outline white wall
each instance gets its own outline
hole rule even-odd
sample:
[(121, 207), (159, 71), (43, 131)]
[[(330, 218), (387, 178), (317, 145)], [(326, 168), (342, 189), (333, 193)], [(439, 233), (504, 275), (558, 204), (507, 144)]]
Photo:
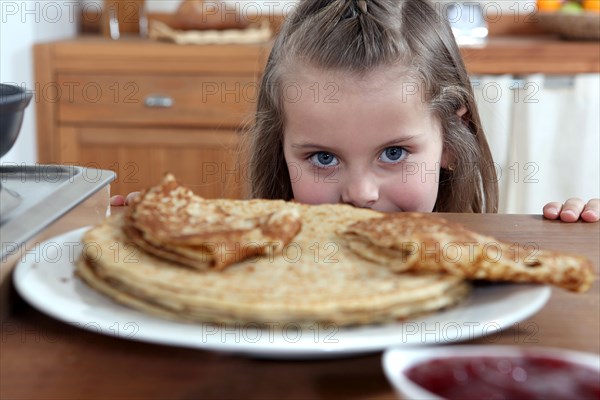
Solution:
[[(33, 58), (33, 47), (35, 43), (61, 39), (75, 36), (77, 30), (78, 4), (77, 0), (57, 0), (53, 1), (41, 0), (18, 1), (6, 0), (0, 0), (0, 83), (13, 83), (31, 90), (35, 89)], [(31, 164), (37, 162), (35, 116), (36, 106), (34, 97), (26, 110), (23, 123), (19, 137), (11, 150), (1, 159), (1, 163), (24, 163)]]

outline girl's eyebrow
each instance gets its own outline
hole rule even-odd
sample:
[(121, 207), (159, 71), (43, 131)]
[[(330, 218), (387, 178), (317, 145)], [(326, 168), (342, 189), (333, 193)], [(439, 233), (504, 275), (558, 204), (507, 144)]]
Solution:
[(318, 149), (332, 152), (332, 149), (327, 146), (325, 146), (321, 144), (306, 142), (302, 142), (298, 143), (293, 143), (289, 146), (295, 149)]
[(395, 145), (410, 141), (416, 138), (423, 136), (422, 134), (414, 134), (416, 135), (412, 135), (400, 137), (395, 138), (380, 145), (381, 148), (388, 147), (392, 145)]

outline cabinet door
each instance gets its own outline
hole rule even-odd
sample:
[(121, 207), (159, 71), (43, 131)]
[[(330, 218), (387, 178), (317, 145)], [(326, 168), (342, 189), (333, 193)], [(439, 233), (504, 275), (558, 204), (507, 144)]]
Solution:
[[(62, 164), (113, 170), (117, 173), (117, 179), (111, 186), (111, 194), (125, 194), (143, 189), (158, 183), (166, 172), (172, 172), (179, 181), (194, 190), (197, 194), (207, 198), (243, 198), (246, 194), (247, 170), (238, 148), (239, 134), (231, 130), (138, 129), (71, 127), (61, 127), (58, 132), (59, 142), (59, 159), (55, 161)], [(95, 178), (90, 174), (89, 179)]]

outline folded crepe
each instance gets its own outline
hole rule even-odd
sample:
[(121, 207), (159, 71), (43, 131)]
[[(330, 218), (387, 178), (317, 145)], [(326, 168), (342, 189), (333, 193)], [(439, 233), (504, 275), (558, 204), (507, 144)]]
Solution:
[(340, 234), (349, 249), (359, 256), (386, 266), (395, 272), (438, 272), (470, 279), (479, 279), (493, 281), (531, 282), (555, 285), (571, 291), (582, 292), (590, 288), (595, 278), (591, 261), (584, 257), (501, 242), (491, 237), (475, 233), (458, 224), (449, 222), (438, 216), (414, 213), (396, 213), (384, 217), (378, 216), (357, 222), (341, 230)]
[(247, 258), (259, 255), (267, 255), (282, 249), (300, 230), (301, 225), (298, 207), (292, 204), (287, 205), (282, 201), (265, 202), (261, 201), (238, 202), (235, 207), (227, 207), (228, 200), (216, 201), (206, 200), (196, 195), (189, 189), (179, 184), (172, 175), (167, 174), (161, 184), (141, 193), (128, 208), (125, 229), (133, 242), (149, 253), (199, 269), (214, 267), (220, 269)]

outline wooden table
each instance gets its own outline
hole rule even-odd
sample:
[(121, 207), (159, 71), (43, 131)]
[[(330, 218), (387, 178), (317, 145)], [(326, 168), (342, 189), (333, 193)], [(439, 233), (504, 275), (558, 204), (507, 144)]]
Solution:
[[(171, 347), (124, 340), (92, 333), (64, 324), (44, 315), (22, 303), (2, 325), (1, 340), (0, 399), (152, 398), (156, 399), (241, 398), (364, 398), (379, 399), (395, 397), (392, 388), (383, 375), (380, 353), (360, 357), (320, 361), (270, 361), (184, 348)], [(474, 342), (486, 344), (505, 344), (523, 346), (549, 346), (600, 353), (600, 299), (599, 286), (597, 281), (591, 290), (584, 294), (575, 294), (556, 289), (547, 305), (536, 315), (512, 328)], [(485, 215), (447, 214), (448, 219), (460, 222), (473, 229), (509, 242), (534, 242), (541, 247), (578, 253), (590, 257), (599, 270), (600, 224), (577, 223), (571, 224), (545, 220), (539, 215)]]

